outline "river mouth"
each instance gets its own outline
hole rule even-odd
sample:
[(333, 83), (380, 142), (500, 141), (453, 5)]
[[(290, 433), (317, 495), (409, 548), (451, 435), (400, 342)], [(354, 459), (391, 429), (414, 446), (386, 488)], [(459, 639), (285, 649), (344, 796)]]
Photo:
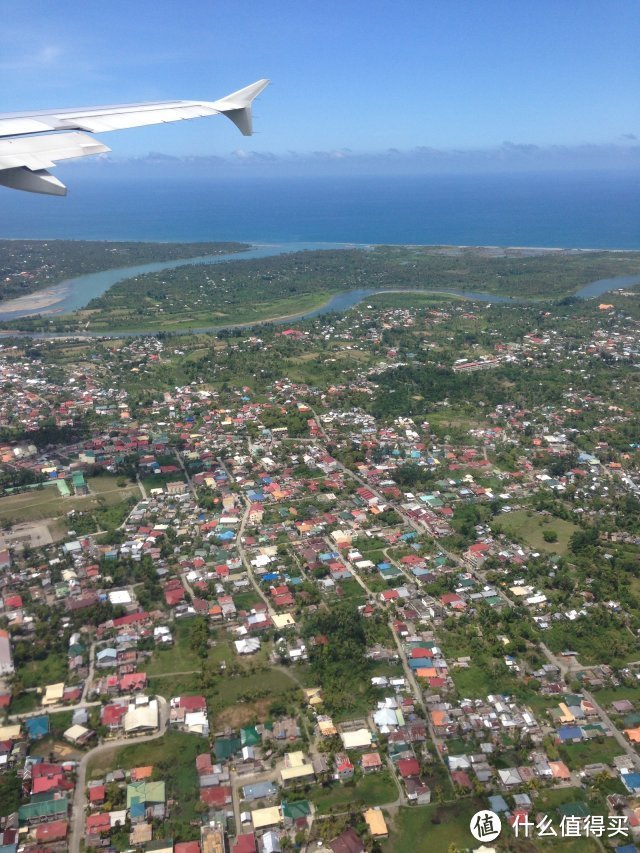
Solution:
[[(0, 302), (0, 323), (32, 316), (53, 317), (84, 308), (91, 300), (101, 295), (116, 283), (152, 272), (159, 272), (189, 265), (208, 265), (248, 259), (256, 259), (309, 250), (371, 249), (371, 245), (347, 243), (280, 243), (264, 245), (254, 244), (250, 250), (230, 254), (204, 256), (165, 262), (156, 262), (92, 273), (66, 280), (58, 284), (15, 299)], [(116, 330), (112, 332), (54, 333), (33, 333), (8, 330), (0, 331), (1, 336), (40, 338), (106, 338), (118, 336), (137, 336), (152, 335), (162, 331), (174, 335), (201, 333), (216, 333), (224, 330), (248, 328), (258, 325), (292, 323), (334, 312), (343, 312), (352, 308), (367, 298), (384, 293), (410, 293), (467, 299), (475, 302), (526, 304), (531, 300), (485, 292), (455, 290), (397, 289), (388, 288), (348, 290), (335, 294), (323, 305), (309, 311), (253, 322), (183, 329), (167, 330), (147, 328), (143, 329)], [(613, 290), (640, 285), (639, 274), (597, 280), (582, 287), (573, 296), (579, 299), (595, 298)], [(532, 249), (532, 251), (549, 251), (542, 249)]]

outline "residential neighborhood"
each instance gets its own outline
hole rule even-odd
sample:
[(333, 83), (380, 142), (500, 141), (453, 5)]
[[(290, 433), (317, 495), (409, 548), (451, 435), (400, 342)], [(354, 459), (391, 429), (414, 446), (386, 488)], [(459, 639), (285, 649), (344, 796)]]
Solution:
[(467, 826), (481, 808), (499, 815), (511, 841), (546, 814), (559, 833), (564, 820), (588, 829), (581, 850), (635, 850), (640, 841), (640, 498), (640, 443), (635, 430), (640, 317), (635, 292), (615, 294), (607, 305), (567, 306), (564, 314), (454, 300), (409, 307), (397, 295), (305, 323), (243, 330), (236, 335), (3, 341), (0, 345), (0, 519), (0, 850), (7, 851), (119, 850), (250, 853), (409, 850), (407, 839), (419, 832), (436, 850), (477, 849)]

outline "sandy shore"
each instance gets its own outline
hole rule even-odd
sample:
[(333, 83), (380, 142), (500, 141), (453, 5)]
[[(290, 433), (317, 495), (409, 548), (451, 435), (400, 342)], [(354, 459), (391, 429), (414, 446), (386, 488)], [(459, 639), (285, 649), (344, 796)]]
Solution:
[(50, 288), (43, 289), (27, 295), (0, 302), (0, 313), (26, 312), (35, 314), (60, 302), (68, 295), (69, 289), (67, 286), (58, 285)]

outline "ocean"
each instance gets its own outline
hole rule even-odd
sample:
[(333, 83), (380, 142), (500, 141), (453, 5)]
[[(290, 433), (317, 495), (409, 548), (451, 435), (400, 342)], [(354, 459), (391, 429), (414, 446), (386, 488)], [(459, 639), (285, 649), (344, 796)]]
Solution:
[(572, 173), (359, 177), (193, 179), (134, 176), (125, 180), (115, 172), (94, 177), (67, 167), (63, 177), (71, 188), (66, 198), (43, 197), (0, 188), (0, 237), (177, 241), (236, 240), (258, 243), (295, 242), (496, 245), (580, 248), (640, 249), (640, 175), (617, 173)]

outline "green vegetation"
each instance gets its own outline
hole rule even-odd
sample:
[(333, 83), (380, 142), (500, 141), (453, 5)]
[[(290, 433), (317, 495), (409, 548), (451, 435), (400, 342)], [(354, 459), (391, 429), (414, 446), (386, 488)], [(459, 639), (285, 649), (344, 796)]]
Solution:
[(129, 498), (139, 499), (140, 493), (136, 485), (118, 486), (116, 477), (104, 475), (87, 479), (89, 494), (85, 496), (71, 494), (67, 497), (62, 497), (55, 485), (49, 485), (0, 498), (0, 523), (8, 525), (53, 518), (64, 517), (73, 510), (78, 514), (82, 513), (95, 517), (91, 528), (96, 530), (98, 524), (104, 529), (111, 530), (121, 523), (129, 508), (127, 502)]
[(191, 822), (197, 818), (197, 801), (194, 793), (199, 788), (195, 764), (196, 756), (207, 751), (209, 747), (207, 740), (193, 735), (170, 731), (154, 741), (116, 748), (112, 751), (102, 752), (90, 761), (87, 772), (87, 779), (100, 778), (109, 771), (120, 768), (128, 769), (139, 766), (154, 766), (153, 779), (164, 781), (166, 785), (166, 798), (175, 800), (167, 818), (159, 830), (161, 837), (184, 841), (199, 838), (198, 827), (191, 826)]
[(173, 627), (174, 641), (173, 645), (166, 647), (160, 647), (155, 650), (150, 662), (145, 665), (145, 670), (150, 677), (167, 674), (194, 671), (199, 672), (202, 662), (201, 658), (192, 645), (192, 634), (196, 625), (196, 620), (184, 620), (176, 623)]
[(310, 665), (317, 684), (322, 687), (324, 703), (330, 713), (343, 715), (355, 712), (358, 707), (370, 707), (371, 695), (370, 673), (371, 665), (365, 654), (367, 646), (367, 636), (364, 619), (351, 601), (342, 601), (333, 606), (330, 612), (319, 610), (305, 621), (303, 631), (305, 638), (320, 635), (328, 636), (329, 642), (325, 645), (314, 646), (311, 651)]
[(262, 699), (276, 700), (291, 695), (297, 696), (298, 690), (296, 683), (286, 670), (268, 668), (262, 671), (238, 675), (232, 677), (228, 675), (218, 680), (209, 695), (209, 706), (214, 715), (218, 714), (225, 709), (238, 705), (249, 704)]
[(411, 853), (432, 853), (432, 851), (447, 851), (452, 844), (463, 851), (475, 844), (469, 828), (471, 819), (475, 812), (486, 807), (486, 799), (470, 799), (452, 803), (431, 805), (418, 808), (401, 808), (394, 822), (394, 830), (384, 848), (389, 853), (396, 851), (411, 851)]
[(50, 287), (68, 278), (99, 271), (148, 263), (192, 258), (215, 254), (238, 252), (249, 248), (243, 243), (159, 243), (47, 240), (0, 240), (0, 300), (15, 298), (27, 295), (42, 288)]
[(44, 657), (27, 660), (23, 663), (18, 661), (19, 650), (17, 646), (16, 651), (16, 672), (15, 679), (25, 688), (34, 688), (56, 683), (67, 680), (67, 657), (61, 652), (51, 652)]
[(556, 653), (566, 650), (576, 651), (583, 664), (606, 663), (610, 665), (620, 665), (628, 661), (640, 659), (640, 643), (626, 628), (621, 619), (603, 608), (597, 607), (590, 610), (588, 616), (583, 616), (571, 622), (565, 621), (555, 623), (545, 634), (545, 641), (551, 650)]
[(503, 532), (516, 542), (521, 542), (537, 551), (564, 555), (568, 549), (570, 537), (579, 529), (569, 521), (547, 515), (541, 515), (529, 510), (522, 509), (506, 514), (502, 514), (493, 521), (492, 528), (494, 533)]
[(395, 801), (398, 796), (398, 789), (388, 770), (380, 772), (363, 776), (356, 781), (352, 780), (343, 784), (337, 783), (328, 787), (314, 786), (307, 794), (308, 798), (315, 804), (317, 811), (322, 815), (334, 810), (340, 811), (346, 808), (358, 809), (373, 806), (379, 806)]
[(622, 754), (623, 750), (615, 739), (611, 737), (603, 737), (590, 740), (586, 742), (574, 744), (566, 744), (558, 747), (561, 758), (571, 770), (577, 770), (583, 768), (586, 764), (601, 763), (611, 765), (614, 757)]
[[(380, 247), (374, 251), (346, 250), (309, 251), (253, 260), (231, 261), (221, 267), (190, 265), (148, 274), (116, 284), (106, 294), (91, 301), (87, 307), (76, 314), (54, 318), (52, 327), (59, 331), (75, 329), (78, 323), (96, 330), (157, 328), (163, 330), (259, 322), (292, 315), (318, 308), (337, 292), (367, 287), (373, 289), (403, 289), (448, 293), (457, 290), (467, 292), (479, 291), (517, 297), (522, 294), (535, 298), (568, 296), (592, 280), (638, 272), (638, 257), (633, 253), (594, 252), (574, 254), (561, 251), (540, 253), (533, 250), (506, 250), (502, 255), (480, 249), (452, 249), (433, 247)], [(10, 326), (32, 330), (42, 327), (42, 319), (15, 320)]]
[(21, 803), (21, 788), (22, 790), (21, 780), (16, 771), (12, 770), (0, 775), (0, 811), (4, 814), (8, 815), (16, 811)]

